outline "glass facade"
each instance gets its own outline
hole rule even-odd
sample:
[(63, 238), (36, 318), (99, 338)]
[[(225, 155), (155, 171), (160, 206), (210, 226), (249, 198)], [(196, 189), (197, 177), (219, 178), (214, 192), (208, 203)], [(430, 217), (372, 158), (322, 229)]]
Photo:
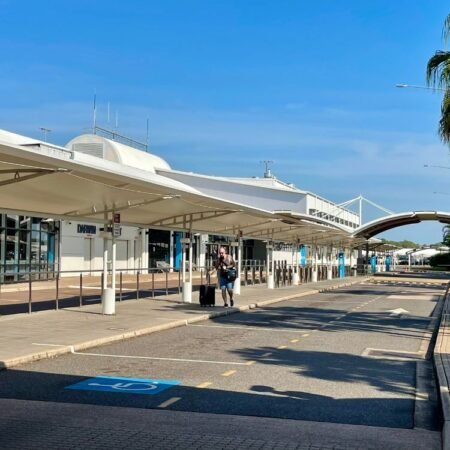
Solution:
[(149, 268), (157, 268), (157, 262), (164, 262), (169, 264), (170, 260), (170, 231), (158, 230), (150, 229), (148, 238), (149, 244)]
[(33, 280), (54, 278), (57, 269), (56, 244), (58, 237), (59, 223), (52, 220), (46, 220), (18, 215), (11, 215), (1, 214), (0, 219), (0, 282), (3, 283), (23, 281), (27, 281), (30, 273)]

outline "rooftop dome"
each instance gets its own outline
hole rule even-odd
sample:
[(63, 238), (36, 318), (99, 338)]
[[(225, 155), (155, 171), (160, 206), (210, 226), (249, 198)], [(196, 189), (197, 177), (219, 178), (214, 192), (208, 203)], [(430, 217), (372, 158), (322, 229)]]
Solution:
[(157, 169), (164, 169), (169, 170), (171, 169), (168, 163), (160, 157), (146, 152), (94, 134), (85, 134), (74, 138), (66, 144), (67, 148), (73, 151), (87, 154), (124, 165), (137, 168), (155, 173)]

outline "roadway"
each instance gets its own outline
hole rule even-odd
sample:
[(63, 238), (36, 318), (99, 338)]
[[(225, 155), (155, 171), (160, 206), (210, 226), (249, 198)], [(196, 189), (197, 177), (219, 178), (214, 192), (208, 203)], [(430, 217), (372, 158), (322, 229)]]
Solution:
[[(360, 285), (287, 300), (268, 307), (259, 308), (145, 336), (16, 367), (0, 373), (0, 404), (19, 411), (27, 405), (33, 411), (60, 411), (61, 418), (71, 411), (79, 413), (88, 405), (101, 415), (120, 421), (126, 437), (133, 431), (137, 440), (134, 448), (153, 439), (153, 448), (336, 448), (429, 449), (440, 448), (440, 418), (432, 367), (427, 355), (435, 323), (433, 319), (442, 286), (380, 284), (365, 283)], [(97, 376), (118, 377), (106, 391), (67, 388)], [(166, 389), (150, 396), (135, 387), (143, 379), (147, 385), (167, 383)], [(91, 436), (92, 428), (78, 419), (74, 437)], [(146, 416), (160, 426), (150, 431), (134, 427)], [(55, 422), (49, 440), (64, 434), (60, 429), (66, 425)], [(97, 389), (111, 381), (100, 378), (89, 383), (89, 389)], [(104, 441), (92, 437), (90, 448), (102, 448)], [(109, 449), (122, 448), (117, 437), (108, 441)], [(21, 440), (22, 448), (35, 448), (32, 439)], [(8, 422), (9, 429), (19, 430), (19, 422)], [(208, 438), (199, 446), (199, 430)], [(291, 428), (297, 422), (307, 434)], [(2, 448), (15, 448), (7, 438)], [(102, 423), (105, 432), (114, 428)], [(172, 422), (171, 431), (163, 424)], [(250, 429), (242, 429), (242, 423), (247, 423)], [(66, 445), (73, 440), (66, 435)]]

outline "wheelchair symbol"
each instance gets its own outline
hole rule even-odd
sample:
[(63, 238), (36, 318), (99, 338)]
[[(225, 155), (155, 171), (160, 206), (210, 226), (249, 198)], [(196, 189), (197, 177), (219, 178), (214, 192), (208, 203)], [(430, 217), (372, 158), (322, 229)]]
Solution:
[(121, 391), (146, 391), (153, 390), (158, 388), (158, 382), (149, 383), (139, 382), (131, 382), (125, 383), (117, 382), (119, 383), (112, 384), (90, 383), (89, 382), (89, 386), (97, 386), (106, 387), (114, 389)]

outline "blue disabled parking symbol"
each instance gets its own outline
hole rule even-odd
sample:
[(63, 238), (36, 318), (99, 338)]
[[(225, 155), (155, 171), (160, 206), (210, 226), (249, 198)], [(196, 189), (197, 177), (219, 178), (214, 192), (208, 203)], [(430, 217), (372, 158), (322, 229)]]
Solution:
[(107, 392), (121, 393), (142, 394), (153, 395), (180, 384), (180, 382), (176, 380), (164, 380), (154, 379), (132, 378), (118, 377), (100, 376), (87, 379), (75, 384), (66, 387), (66, 389), (81, 390), (89, 390)]

